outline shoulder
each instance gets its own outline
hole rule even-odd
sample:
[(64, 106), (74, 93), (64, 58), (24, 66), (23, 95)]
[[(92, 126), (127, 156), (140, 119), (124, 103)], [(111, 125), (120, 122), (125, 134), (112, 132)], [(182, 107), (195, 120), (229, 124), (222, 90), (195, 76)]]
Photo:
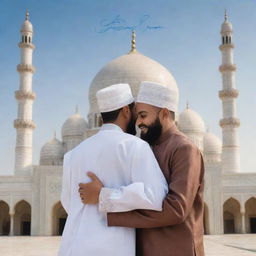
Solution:
[(66, 154), (69, 153), (71, 154), (69, 155), (73, 155), (80, 154), (81, 151), (85, 148), (90, 147), (93, 142), (94, 144), (97, 139), (98, 135), (98, 133), (97, 133), (93, 135), (88, 138), (85, 139), (77, 145), (71, 150), (66, 153)]
[(199, 159), (202, 157), (201, 152), (197, 146), (191, 141), (187, 138), (185, 136), (185, 138), (180, 140), (176, 147), (174, 151), (174, 157), (175, 155), (179, 158), (185, 160), (194, 159)]
[(151, 149), (148, 143), (145, 141), (136, 136), (125, 133), (124, 133), (122, 137), (118, 142), (118, 149), (122, 151), (127, 152), (130, 156), (138, 154), (143, 154), (146, 152), (151, 151)]
[(129, 144), (133, 144), (134, 146), (143, 147), (149, 147), (149, 144), (145, 141), (138, 137), (130, 134), (124, 133), (123, 142)]
[(196, 151), (200, 152), (199, 148), (189, 139), (186, 135), (179, 131), (177, 131), (171, 138), (168, 143), (168, 146), (173, 149), (174, 152), (178, 150), (178, 151), (182, 150), (191, 151)]

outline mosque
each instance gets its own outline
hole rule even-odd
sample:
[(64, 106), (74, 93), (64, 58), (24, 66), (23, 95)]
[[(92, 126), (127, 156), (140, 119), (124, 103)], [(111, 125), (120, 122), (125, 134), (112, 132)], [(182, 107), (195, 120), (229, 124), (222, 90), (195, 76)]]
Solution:
[[(137, 51), (135, 41), (135, 33), (133, 33), (132, 44), (130, 52), (109, 62), (99, 71), (91, 82), (89, 94), (90, 109), (86, 121), (77, 111), (65, 121), (62, 127), (62, 141), (58, 140), (56, 136), (43, 146), (40, 153), (40, 161), (37, 166), (32, 164), (32, 145), (33, 131), (36, 126), (32, 119), (32, 108), (36, 96), (32, 89), (32, 78), (36, 68), (32, 64), (32, 57), (34, 48), (33, 39), (33, 27), (29, 19), (29, 14), (27, 11), (25, 20), (21, 27), (21, 40), (19, 44), (21, 59), (17, 68), (20, 78), (19, 88), (15, 93), (18, 106), (17, 119), (13, 122), (16, 133), (15, 162), (15, 173), (11, 176), (0, 176), (0, 235), (21, 235), (44, 236), (61, 235), (64, 227), (67, 215), (60, 202), (63, 155), (84, 140), (97, 132), (102, 123), (96, 102), (96, 91), (109, 85), (117, 83), (129, 83), (135, 96), (138, 91), (138, 87), (141, 81), (151, 81), (169, 85), (174, 81), (172, 74), (162, 65)], [(242, 233), (256, 233), (256, 173), (244, 173), (240, 168), (240, 157), (238, 131), (240, 124), (236, 111), (236, 99), (239, 93), (235, 85), (235, 74), (236, 68), (233, 58), (233, 49), (232, 26), (225, 13), (225, 18), (221, 28), (221, 44), (219, 48), (222, 54), (222, 62), (219, 68), (222, 78), (222, 90), (218, 92), (222, 105), (223, 115), (219, 123), (222, 130), (222, 141), (212, 133), (206, 131), (204, 122), (200, 115), (188, 107), (177, 116), (177, 127), (190, 138), (202, 151), (205, 163), (205, 207), (204, 220), (205, 234)]]

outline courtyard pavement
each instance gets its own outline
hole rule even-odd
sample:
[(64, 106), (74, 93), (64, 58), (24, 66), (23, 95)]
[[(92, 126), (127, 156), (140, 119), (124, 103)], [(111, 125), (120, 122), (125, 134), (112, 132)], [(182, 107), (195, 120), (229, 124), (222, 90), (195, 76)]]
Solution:
[[(0, 239), (0, 256), (56, 256), (57, 254), (60, 241), (60, 237), (6, 237), (2, 236)], [(205, 236), (204, 243), (205, 241), (205, 248), (206, 256), (252, 256), (252, 255), (256, 256), (256, 234), (245, 234), (243, 235), (219, 235), (221, 236), (209, 235)]]

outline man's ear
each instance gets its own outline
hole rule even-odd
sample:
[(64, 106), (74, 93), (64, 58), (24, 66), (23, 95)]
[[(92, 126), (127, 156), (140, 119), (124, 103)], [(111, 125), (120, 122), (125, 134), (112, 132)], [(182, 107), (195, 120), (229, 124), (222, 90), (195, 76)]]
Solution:
[(170, 113), (168, 109), (164, 108), (160, 110), (162, 111), (159, 112), (159, 115), (160, 119), (164, 120), (168, 118), (169, 118)]

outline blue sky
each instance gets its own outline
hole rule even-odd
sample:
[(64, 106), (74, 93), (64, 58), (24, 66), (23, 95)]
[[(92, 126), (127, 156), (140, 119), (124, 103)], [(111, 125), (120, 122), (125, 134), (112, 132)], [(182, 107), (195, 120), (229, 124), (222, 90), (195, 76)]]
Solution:
[(118, 0), (68, 0), (11, 0), (1, 0), (0, 31), (0, 130), (1, 134), (0, 147), (0, 174), (12, 174), (14, 164), (14, 153), (16, 132), (13, 126), (13, 121), (17, 115), (17, 106), (14, 94), (19, 85), (19, 76), (15, 69), (20, 57), (19, 49), (17, 45), (20, 40), (19, 29), (25, 18), (25, 9), (29, 9), (31, 21), (34, 27), (34, 36), (33, 41), (36, 46), (33, 57), (33, 63), (37, 70), (33, 79), (33, 90), (37, 95), (33, 110), (33, 119), (37, 125), (34, 135), (34, 150), (33, 163), (38, 165), (40, 149), (44, 143), (51, 139), (55, 129), (60, 140), (61, 138), (61, 127), (64, 122), (75, 111), (75, 107), (78, 103), (80, 113), (86, 118), (88, 111), (88, 89), (93, 78), (100, 69), (109, 61), (128, 52), (130, 48), (131, 34), (129, 30), (100, 32), (102, 21), (111, 21), (118, 15), (129, 26), (137, 25), (146, 14), (148, 18), (146, 24), (153, 27), (160, 26), (164, 28), (146, 30), (139, 28), (136, 33), (137, 48), (143, 54), (161, 63), (171, 72), (177, 81), (180, 92), (180, 112), (184, 109), (188, 99), (191, 108), (199, 113), (203, 118), (210, 131), (221, 137), (221, 130), (218, 123), (222, 115), (221, 103), (218, 97), (218, 92), (221, 88), (221, 76), (218, 70), (221, 60), (221, 55), (218, 47), (220, 43), (220, 27), (223, 21), (224, 9), (228, 10), (229, 18), (233, 25), (235, 49), (235, 62), (237, 66), (236, 83), (240, 94), (237, 102), (238, 116), (241, 121), (240, 135), (242, 171), (256, 171), (255, 165), (256, 145), (256, 120), (255, 116), (256, 104), (255, 98), (256, 66), (256, 0), (250, 0), (151, 0)]

